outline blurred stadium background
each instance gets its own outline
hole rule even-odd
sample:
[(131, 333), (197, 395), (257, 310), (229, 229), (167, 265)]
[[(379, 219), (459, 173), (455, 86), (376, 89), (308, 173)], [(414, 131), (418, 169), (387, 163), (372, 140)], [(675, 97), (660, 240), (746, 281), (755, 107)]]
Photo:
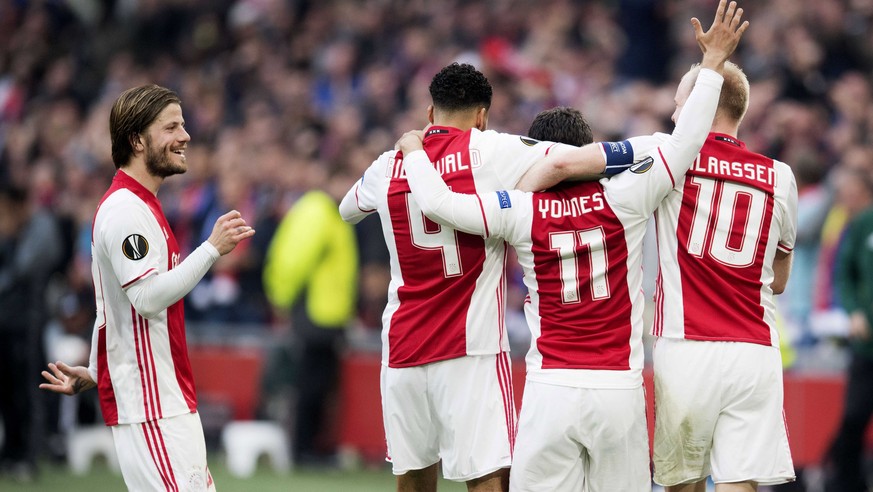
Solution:
[[(404, 131), (425, 126), (429, 79), (452, 60), (473, 63), (488, 76), (495, 90), (489, 123), (494, 130), (524, 134), (535, 113), (558, 104), (580, 108), (600, 140), (671, 130), (674, 91), (680, 75), (700, 56), (687, 19), (697, 15), (707, 26), (716, 0), (491, 0), (487, 1), (361, 0), (0, 0), (0, 181), (27, 189), (32, 207), (50, 215), (64, 233), (62, 257), (47, 288), (34, 294), (47, 321), (34, 327), (27, 376), (35, 388), (45, 360), (86, 363), (94, 312), (89, 249), (90, 219), (113, 174), (108, 137), (108, 108), (121, 90), (145, 83), (162, 84), (180, 93), (189, 134), (188, 173), (165, 183), (159, 195), (184, 252), (207, 237), (217, 214), (237, 208), (258, 231), (255, 239), (220, 261), (186, 299), (190, 347), (213, 468), (221, 490), (327, 490), (387, 490), (393, 482), (384, 464), (378, 385), (379, 320), (388, 280), (387, 257), (377, 219), (367, 219), (356, 228), (361, 263), (357, 314), (349, 325), (340, 387), (326, 413), (333, 424), (319, 436), (319, 445), (334, 458), (315, 467), (298, 466), (287, 476), (277, 475), (264, 459), (252, 479), (235, 478), (226, 470), (221, 435), (229, 422), (254, 419), (273, 422), (281, 432), (290, 433), (295, 395), (295, 335), (287, 314), (269, 306), (262, 285), (264, 255), (276, 226), (293, 203), (309, 189), (345, 189)], [(842, 407), (845, 322), (833, 290), (833, 263), (846, 220), (873, 198), (873, 0), (773, 0), (741, 2), (752, 25), (733, 58), (747, 73), (752, 85), (751, 107), (739, 135), (753, 149), (790, 163), (796, 174), (800, 197), (796, 258), (789, 288), (780, 298), (786, 372), (786, 413), (801, 481), (781, 490), (819, 490), (823, 457)], [(100, 422), (94, 394), (63, 400), (33, 391), (32, 444), (40, 472), (2, 468), (0, 490), (118, 490), (123, 484), (101, 459), (82, 476), (67, 471), (69, 437)], [(519, 272), (511, 266), (510, 322), (519, 398), (527, 338), (521, 308), (524, 295)], [(0, 303), (0, 317), (22, 316), (21, 307)]]

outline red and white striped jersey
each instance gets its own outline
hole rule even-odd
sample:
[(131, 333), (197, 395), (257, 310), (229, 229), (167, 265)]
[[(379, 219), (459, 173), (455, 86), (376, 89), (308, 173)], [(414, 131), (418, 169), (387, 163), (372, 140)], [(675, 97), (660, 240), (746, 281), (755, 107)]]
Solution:
[[(431, 166), (423, 152), (413, 152), (407, 160), (408, 177), (420, 206), (435, 220), (487, 238), (502, 237), (515, 248), (530, 296), (524, 311), (533, 338), (526, 359), (527, 379), (552, 384), (592, 388), (635, 388), (642, 384), (643, 344), (642, 242), (652, 213), (687, 170), (704, 141), (716, 109), (722, 77), (714, 72), (703, 69), (673, 133), (658, 146), (641, 151), (630, 145), (635, 164), (617, 176), (597, 182), (566, 182), (543, 192), (500, 191), (469, 196), (451, 189), (439, 178), (446, 173), (437, 166)], [(603, 150), (622, 144), (603, 143)]]
[(196, 396), (185, 336), (183, 302), (179, 300), (156, 316), (146, 319), (136, 311), (125, 292), (126, 288), (150, 276), (169, 271), (180, 263), (179, 247), (156, 197), (147, 189), (122, 171), (118, 171), (95, 214), (92, 232), (92, 272), (96, 295), (97, 317), (92, 352), (96, 352), (96, 375), (103, 416), (107, 425), (140, 423), (196, 411)]
[[(408, 367), (469, 355), (493, 354), (509, 350), (504, 321), (506, 247), (503, 240), (464, 234), (425, 218), (416, 202), (411, 197), (400, 152), (390, 151), (381, 155), (350, 190), (340, 205), (340, 212), (346, 221), (357, 222), (370, 213), (378, 212), (390, 257), (391, 277), (387, 305), (382, 318), (382, 363), (392, 367)], [(528, 169), (556, 144), (493, 131), (461, 130), (448, 127), (430, 127), (424, 138), (424, 149), (452, 188), (460, 192), (471, 193), (513, 188)]]
[(660, 266), (655, 298), (656, 310), (652, 333), (657, 336), (702, 340), (747, 342), (775, 346), (779, 345), (775, 321), (775, 306), (771, 285), (774, 279), (773, 262), (777, 249), (790, 253), (794, 246), (797, 223), (797, 190), (794, 175), (788, 165), (748, 150), (744, 143), (729, 135), (711, 133), (687, 175), (666, 198), (655, 215), (656, 219)]
[[(473, 196), (452, 194), (459, 199), (449, 220), (463, 230), (476, 230), (486, 236), (503, 238), (514, 247), (523, 270), (529, 297), (525, 304), (525, 315), (532, 335), (530, 348), (526, 356), (527, 379), (548, 383), (591, 388), (632, 388), (641, 385), (644, 357), (642, 341), (644, 300), (642, 289), (642, 243), (648, 220), (660, 200), (674, 185), (667, 167), (658, 156), (655, 163), (650, 162), (637, 173), (629, 172), (598, 182), (565, 183), (544, 192), (501, 191)], [(442, 222), (440, 214), (433, 217)]]

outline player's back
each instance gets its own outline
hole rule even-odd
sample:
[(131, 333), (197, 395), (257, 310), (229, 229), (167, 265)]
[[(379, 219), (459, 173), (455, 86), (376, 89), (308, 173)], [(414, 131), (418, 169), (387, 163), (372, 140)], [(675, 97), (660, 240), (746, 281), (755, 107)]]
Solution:
[[(525, 307), (527, 321), (532, 333), (532, 344), (526, 358), (529, 379), (558, 384), (587, 387), (633, 387), (640, 384), (643, 355), (642, 243), (648, 219), (663, 193), (649, 200), (639, 199), (637, 190), (658, 180), (664, 181), (665, 192), (671, 185), (664, 167), (642, 176), (633, 173), (597, 182), (564, 183), (546, 191), (531, 194), (507, 193), (505, 208), (514, 207), (515, 213), (489, 225), (514, 246), (525, 273), (524, 280), (530, 294)], [(512, 200), (522, 202), (513, 206)]]
[(711, 133), (687, 175), (656, 211), (660, 268), (655, 298), (656, 312), (653, 335), (697, 340), (738, 341), (770, 345), (779, 345), (774, 323), (775, 309), (771, 285), (774, 278), (773, 262), (778, 248), (787, 253), (793, 248), (797, 197), (794, 175), (786, 164), (748, 150), (742, 142), (727, 134)]
[[(425, 217), (410, 193), (403, 167), (402, 154), (388, 151), (377, 159), (339, 206), (346, 220), (355, 220), (356, 215), (378, 212), (390, 255), (391, 273), (387, 305), (382, 318), (383, 363), (393, 367), (408, 367), (469, 355), (486, 355), (508, 350), (504, 321), (506, 246), (500, 238), (485, 239), (439, 225)], [(522, 175), (554, 145), (490, 131), (466, 130), (436, 126), (430, 128), (424, 139), (424, 148), (436, 168), (455, 192), (474, 193), (514, 187)], [(355, 210), (349, 211), (351, 201)]]

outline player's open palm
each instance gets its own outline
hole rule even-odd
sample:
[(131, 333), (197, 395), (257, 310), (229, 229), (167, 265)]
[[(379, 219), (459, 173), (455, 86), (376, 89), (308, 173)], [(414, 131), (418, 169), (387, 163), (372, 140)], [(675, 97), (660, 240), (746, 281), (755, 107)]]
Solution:
[(743, 34), (749, 25), (748, 21), (741, 22), (744, 9), (737, 7), (736, 1), (732, 1), (726, 6), (727, 0), (720, 0), (715, 17), (712, 24), (708, 30), (704, 32), (700, 22), (696, 17), (690, 20), (695, 32), (695, 37), (704, 54), (703, 63), (704, 67), (709, 62), (714, 63), (720, 67), (735, 50)]
[(255, 233), (255, 230), (247, 224), (238, 211), (233, 210), (218, 218), (208, 239), (208, 240), (218, 251), (221, 255), (225, 255), (234, 249), (238, 243), (245, 239), (252, 237)]
[(96, 384), (91, 377), (86, 367), (82, 366), (71, 367), (61, 362), (47, 364), (50, 371), (42, 371), (42, 376), (49, 382), (40, 384), (39, 388), (57, 393), (69, 395), (74, 395), (86, 390), (93, 388)]

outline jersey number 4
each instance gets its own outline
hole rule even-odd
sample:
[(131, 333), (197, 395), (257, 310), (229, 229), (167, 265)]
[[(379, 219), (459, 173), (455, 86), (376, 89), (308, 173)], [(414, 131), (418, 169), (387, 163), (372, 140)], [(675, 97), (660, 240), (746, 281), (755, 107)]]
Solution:
[(410, 231), (413, 245), (422, 250), (438, 250), (441, 254), (444, 274), (446, 278), (459, 276), (463, 273), (456, 231), (452, 228), (435, 223), (425, 217), (416, 201), (407, 194), (407, 210), (410, 223)]
[(589, 265), (589, 280), (591, 300), (598, 300), (610, 298), (610, 288), (607, 275), (608, 256), (606, 248), (604, 231), (602, 227), (597, 227), (589, 229), (572, 231), (553, 232), (549, 236), (550, 248), (556, 252), (560, 259), (560, 272), (562, 287), (562, 302), (567, 305), (581, 302), (579, 286), (581, 282), (577, 254), (586, 252)]
[(691, 255), (702, 259), (706, 253), (720, 263), (736, 268), (748, 267), (754, 263), (763, 226), (767, 195), (764, 191), (731, 182), (717, 181), (694, 176), (688, 182), (697, 189), (697, 199), (687, 244), (687, 249)]

